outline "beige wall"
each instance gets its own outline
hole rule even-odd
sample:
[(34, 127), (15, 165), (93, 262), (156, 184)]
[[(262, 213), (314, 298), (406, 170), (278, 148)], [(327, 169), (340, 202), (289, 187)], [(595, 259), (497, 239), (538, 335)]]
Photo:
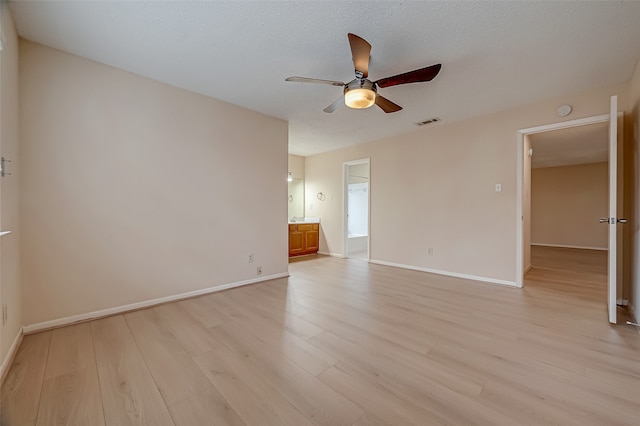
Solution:
[[(22, 186), (23, 280), (26, 324), (31, 324), (257, 278), (256, 266), (262, 266), (262, 277), (287, 273), (287, 123), (276, 119), (160, 83), (23, 40), (20, 44), (20, 113)], [(248, 263), (248, 255), (254, 253), (255, 263)]]
[[(324, 202), (308, 196), (306, 215), (322, 217), (321, 251), (340, 255), (344, 253), (342, 233), (343, 225), (342, 164), (346, 161), (371, 157), (371, 260), (487, 278), (498, 281), (515, 282), (516, 248), (516, 157), (517, 130), (562, 121), (554, 114), (557, 106), (564, 103), (573, 104), (574, 112), (566, 120), (608, 113), (610, 95), (619, 94), (624, 105), (626, 85), (597, 90), (587, 93), (563, 96), (543, 102), (457, 123), (441, 123), (401, 136), (308, 157), (305, 164), (307, 194), (315, 194), (321, 191), (327, 195)], [(495, 183), (502, 183), (503, 192), (495, 193)], [(429, 247), (435, 248), (432, 257), (426, 253)], [(373, 109), (361, 113), (375, 114), (380, 112)]]
[(13, 231), (8, 235), (0, 237), (1, 262), (0, 269), (0, 304), (6, 304), (8, 309), (8, 321), (2, 328), (0, 334), (0, 363), (4, 362), (10, 347), (23, 325), (22, 304), (22, 292), (20, 274), (20, 248), (19, 243), (21, 236), (19, 220), (19, 196), (18, 191), (21, 172), (18, 151), (18, 37), (6, 2), (0, 2), (0, 13), (2, 28), (4, 35), (4, 49), (0, 54), (0, 154), (13, 162), (7, 164), (6, 171), (12, 175), (0, 178), (0, 229)]
[(631, 309), (637, 321), (640, 317), (640, 193), (640, 138), (640, 61), (638, 61), (630, 82), (628, 107), (625, 116), (625, 143), (628, 162), (625, 162), (632, 171), (627, 171), (628, 178), (625, 185), (625, 193), (628, 194), (629, 202), (625, 204), (625, 214), (629, 220), (626, 231), (630, 237), (630, 253), (629, 257), (631, 265), (630, 270), (631, 291), (629, 297)]
[(599, 217), (608, 217), (608, 162), (600, 163), (532, 169), (531, 178), (532, 207), (531, 211), (532, 225), (531, 229), (532, 235), (531, 240), (532, 244), (588, 248), (606, 249), (608, 245), (608, 227), (598, 223)]

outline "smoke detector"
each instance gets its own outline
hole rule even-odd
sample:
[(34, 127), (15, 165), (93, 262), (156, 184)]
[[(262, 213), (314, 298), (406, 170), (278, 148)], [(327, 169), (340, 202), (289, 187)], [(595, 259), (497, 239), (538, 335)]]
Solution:
[(572, 112), (572, 106), (568, 104), (564, 104), (564, 105), (559, 106), (556, 111), (557, 116), (562, 117), (564, 117), (568, 115)]

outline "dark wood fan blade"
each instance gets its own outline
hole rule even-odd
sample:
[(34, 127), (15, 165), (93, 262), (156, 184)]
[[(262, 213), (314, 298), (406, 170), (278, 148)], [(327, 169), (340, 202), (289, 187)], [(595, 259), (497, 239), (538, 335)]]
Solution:
[(337, 108), (343, 104), (344, 104), (344, 94), (334, 101), (331, 105), (322, 110), (326, 113), (330, 113), (334, 112)]
[(361, 72), (364, 78), (368, 77), (368, 69), (370, 56), (371, 46), (367, 41), (356, 35), (348, 32), (349, 41), (352, 53), (352, 58), (354, 63), (355, 71), (357, 72)]
[(441, 69), (441, 64), (437, 64), (431, 66), (416, 70), (390, 77), (381, 79), (376, 82), (377, 86), (382, 88), (387, 87), (404, 84), (430, 81), (437, 76)]
[(285, 81), (290, 82), (314, 83), (322, 84), (326, 84), (340, 87), (344, 87), (345, 83), (338, 81), (326, 80), (310, 78), (302, 77), (289, 77), (285, 79)]
[(389, 100), (378, 94), (377, 93), (375, 101), (376, 105), (380, 107), (385, 113), (391, 113), (396, 112), (402, 110), (402, 107), (394, 103)]

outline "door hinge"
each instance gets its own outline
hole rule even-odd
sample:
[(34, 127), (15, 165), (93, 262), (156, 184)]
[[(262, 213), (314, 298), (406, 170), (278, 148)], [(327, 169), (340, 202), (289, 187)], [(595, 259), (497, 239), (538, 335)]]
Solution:
[(6, 163), (10, 163), (12, 161), (10, 160), (9, 160), (4, 157), (0, 157), (0, 176), (2, 177), (9, 176), (12, 174), (7, 172), (6, 171)]

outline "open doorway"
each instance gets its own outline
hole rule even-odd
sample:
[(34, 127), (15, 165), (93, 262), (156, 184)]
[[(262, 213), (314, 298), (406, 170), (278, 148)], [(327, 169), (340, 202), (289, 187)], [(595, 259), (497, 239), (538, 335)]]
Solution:
[(608, 242), (608, 228), (599, 223), (597, 219), (608, 216), (608, 123), (595, 123), (582, 126), (529, 135), (530, 151), (526, 153), (531, 157), (531, 218), (530, 222), (531, 232), (530, 242), (532, 246), (543, 246), (581, 249), (606, 250)]
[(350, 258), (369, 261), (369, 211), (370, 189), (370, 159), (364, 159), (348, 162), (344, 164), (344, 190), (345, 222), (344, 237), (345, 257)]
[(601, 115), (524, 129), (518, 131), (517, 148), (517, 206), (516, 259), (516, 281), (517, 287), (522, 287), (526, 270), (530, 266), (531, 230), (531, 163), (532, 159), (531, 138), (534, 135), (566, 129), (577, 128), (584, 126), (609, 122), (609, 114)]
[(529, 158), (530, 172), (525, 178), (525, 196), (529, 195), (525, 236), (525, 284), (555, 291), (570, 292), (578, 299), (601, 303), (607, 300), (607, 274), (608, 226), (599, 223), (599, 219), (608, 216), (609, 198), (609, 145), (608, 122), (600, 122), (574, 127), (527, 135), (525, 139), (526, 154)]
[(609, 207), (607, 216), (598, 218), (598, 222), (607, 228), (608, 235), (607, 256), (607, 282), (606, 303), (609, 321), (615, 325), (617, 315), (616, 296), (622, 294), (622, 227), (617, 225), (626, 223), (626, 219), (618, 217), (618, 213), (623, 211), (623, 197), (619, 196), (623, 193), (622, 174), (623, 176), (622, 155), (623, 149), (617, 147), (621, 143), (622, 127), (622, 113), (618, 112), (617, 105), (617, 96), (611, 96), (610, 113), (602, 115), (519, 130), (517, 142), (517, 203), (516, 210), (517, 214), (516, 243), (516, 283), (518, 287), (523, 287), (525, 267), (530, 260), (531, 252), (525, 252), (530, 249), (531, 237), (530, 229), (531, 203), (530, 195), (531, 159), (528, 155), (531, 147), (531, 135), (563, 129), (575, 128), (588, 125), (608, 122), (608, 149), (608, 185)]

